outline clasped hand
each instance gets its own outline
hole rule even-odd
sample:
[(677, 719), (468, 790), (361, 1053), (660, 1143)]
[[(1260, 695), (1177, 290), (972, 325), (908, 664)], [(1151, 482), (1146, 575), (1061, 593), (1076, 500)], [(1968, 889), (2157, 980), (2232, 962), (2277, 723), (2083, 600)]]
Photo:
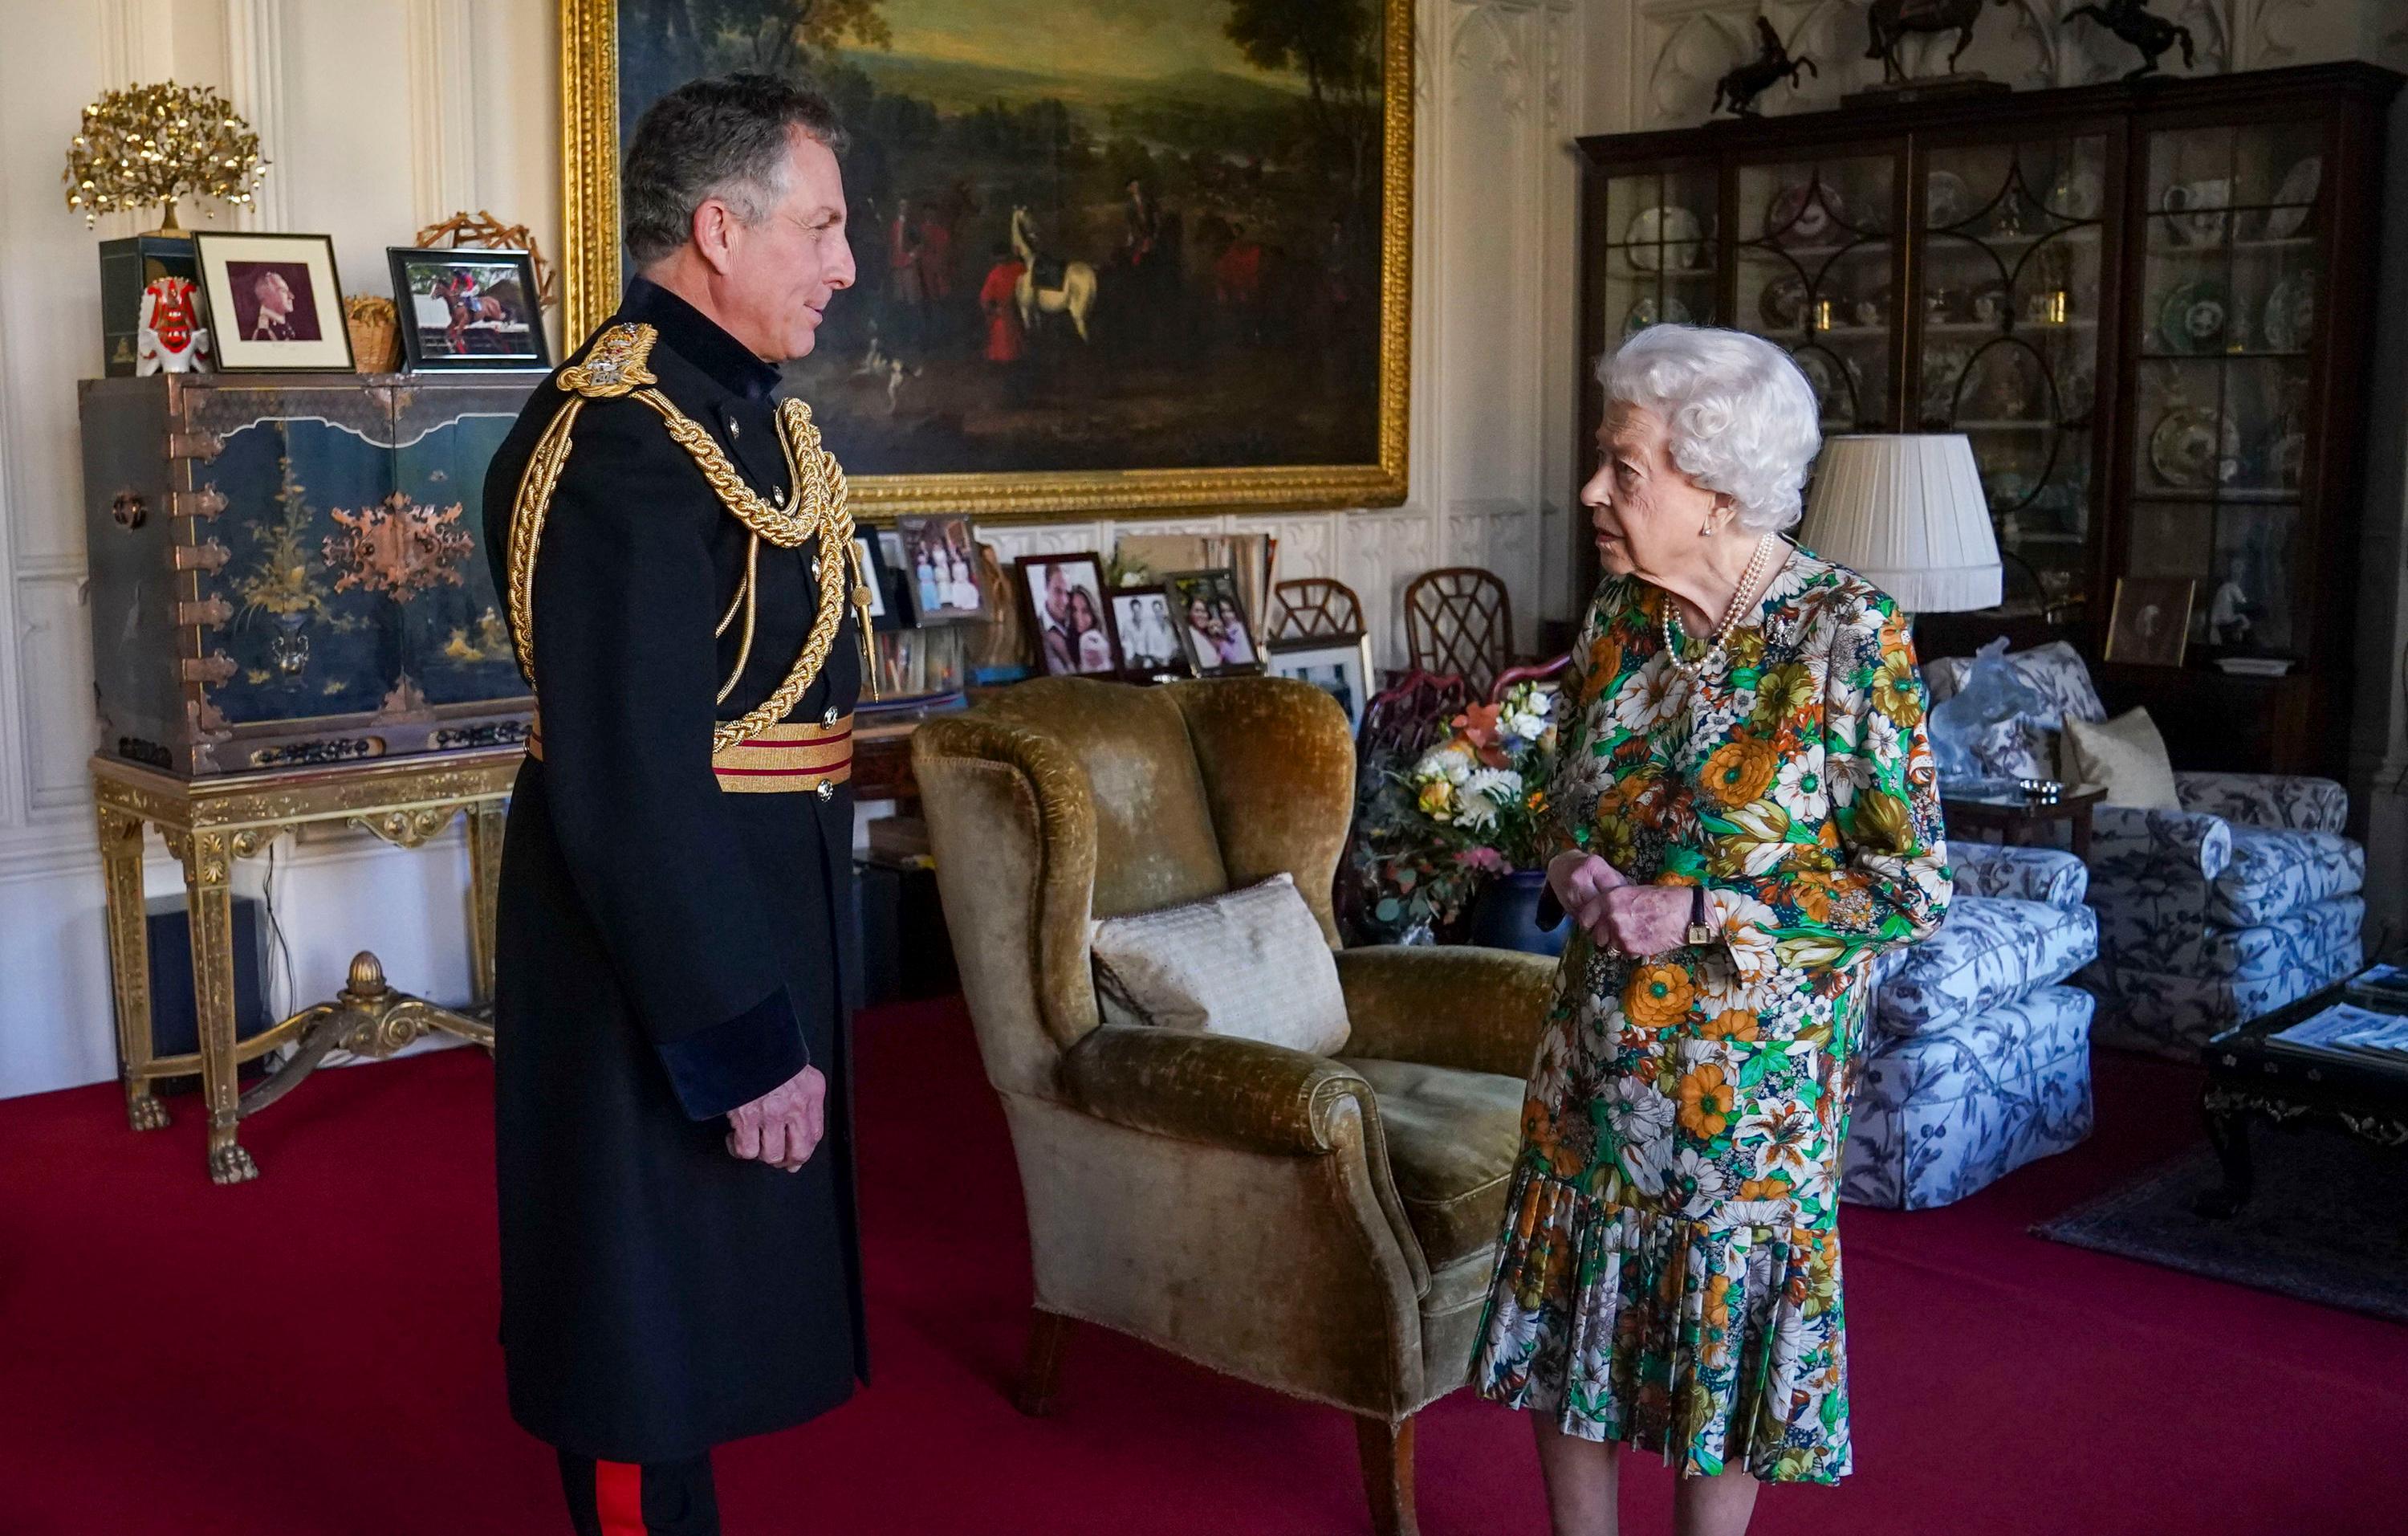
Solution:
[(1686, 887), (1634, 883), (1606, 860), (1593, 854), (1575, 851), (1557, 855), (1547, 867), (1548, 883), (1570, 919), (1600, 945), (1628, 955), (1643, 956), (1670, 952), (1684, 943), (1692, 896)]
[(728, 1113), (727, 1152), (740, 1159), (756, 1160), (787, 1172), (796, 1171), (807, 1162), (824, 1133), (825, 1078), (817, 1069), (806, 1066), (798, 1074), (764, 1096)]

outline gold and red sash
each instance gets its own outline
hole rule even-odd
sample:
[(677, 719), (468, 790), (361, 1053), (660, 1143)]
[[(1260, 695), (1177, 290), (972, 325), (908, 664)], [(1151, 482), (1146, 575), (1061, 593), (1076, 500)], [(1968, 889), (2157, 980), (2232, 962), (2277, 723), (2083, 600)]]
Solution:
[[(713, 752), (710, 763), (722, 792), (735, 794), (832, 793), (834, 786), (849, 782), (853, 773), (854, 717), (847, 713), (828, 723), (798, 723), (770, 725), (735, 744)], [(539, 718), (531, 731), (527, 745), (529, 755), (539, 761), (545, 757)]]

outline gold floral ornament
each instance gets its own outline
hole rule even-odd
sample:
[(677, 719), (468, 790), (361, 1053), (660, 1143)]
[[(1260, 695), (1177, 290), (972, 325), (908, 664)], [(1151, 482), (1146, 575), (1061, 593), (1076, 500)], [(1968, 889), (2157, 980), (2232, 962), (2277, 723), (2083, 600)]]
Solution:
[(84, 212), (89, 227), (103, 214), (161, 205), (164, 210), (162, 232), (179, 232), (176, 201), (185, 195), (214, 198), (237, 205), (251, 204), (267, 164), (260, 158), (258, 137), (213, 88), (178, 85), (172, 80), (109, 92), (83, 109), (81, 129), (72, 140), (64, 175), (68, 207)]

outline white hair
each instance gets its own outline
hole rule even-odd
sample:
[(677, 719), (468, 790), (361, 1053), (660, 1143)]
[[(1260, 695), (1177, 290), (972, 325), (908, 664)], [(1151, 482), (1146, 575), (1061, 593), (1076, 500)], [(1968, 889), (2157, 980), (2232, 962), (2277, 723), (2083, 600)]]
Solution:
[(1699, 487), (1731, 496), (1735, 524), (1759, 532), (1788, 528), (1800, 518), (1806, 474), (1821, 444), (1818, 401), (1790, 355), (1771, 341), (1739, 331), (1658, 323), (1639, 331), (1598, 363), (1597, 376), (1608, 400), (1648, 410), (1666, 422), (1671, 462)]

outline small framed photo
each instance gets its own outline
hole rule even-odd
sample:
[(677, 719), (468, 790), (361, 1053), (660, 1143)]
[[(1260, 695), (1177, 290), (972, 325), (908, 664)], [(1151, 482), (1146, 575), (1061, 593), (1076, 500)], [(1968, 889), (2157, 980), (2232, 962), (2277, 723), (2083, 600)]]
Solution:
[(900, 594), (893, 590), (894, 573), (883, 557), (882, 540), (872, 532), (855, 532), (854, 538), (860, 570), (870, 596), (869, 613), (872, 629), (880, 631), (898, 630), (906, 626), (907, 620)]
[(901, 583), (910, 595), (916, 620), (921, 624), (976, 621), (988, 616), (977, 579), (979, 563), (971, 520), (965, 516), (899, 517), (896, 526), (902, 541)]
[(302, 371), (350, 372), (353, 359), (331, 238), (326, 235), (195, 233), (195, 255), (218, 366), (222, 372)]
[(1019, 581), (1028, 608), (1039, 664), (1046, 675), (1118, 676), (1122, 670), (1121, 652), (1115, 643), (1100, 559), (1093, 552), (1068, 554), (1023, 557), (1016, 562)]
[(1359, 733), (1370, 695), (1370, 681), (1373, 676), (1369, 639), (1366, 634), (1349, 637), (1323, 636), (1270, 643), (1267, 659), (1269, 675), (1304, 681), (1330, 694), (1344, 708), (1351, 728)]
[(407, 371), (544, 370), (552, 366), (543, 328), (532, 255), (516, 250), (387, 249)]
[(1138, 682), (1189, 675), (1190, 667), (1173, 623), (1168, 594), (1161, 585), (1113, 589), (1108, 597), (1115, 639), (1121, 653), (1125, 678)]
[(2144, 666), (2180, 667), (2186, 649), (2196, 582), (2188, 578), (2118, 578), (2115, 586), (2109, 633), (2102, 656), (2106, 661)]
[(1261, 672), (1263, 664), (1240, 596), (1235, 572), (1227, 567), (1169, 574), (1166, 579), (1174, 626), (1194, 670), (1200, 677), (1230, 676)]

